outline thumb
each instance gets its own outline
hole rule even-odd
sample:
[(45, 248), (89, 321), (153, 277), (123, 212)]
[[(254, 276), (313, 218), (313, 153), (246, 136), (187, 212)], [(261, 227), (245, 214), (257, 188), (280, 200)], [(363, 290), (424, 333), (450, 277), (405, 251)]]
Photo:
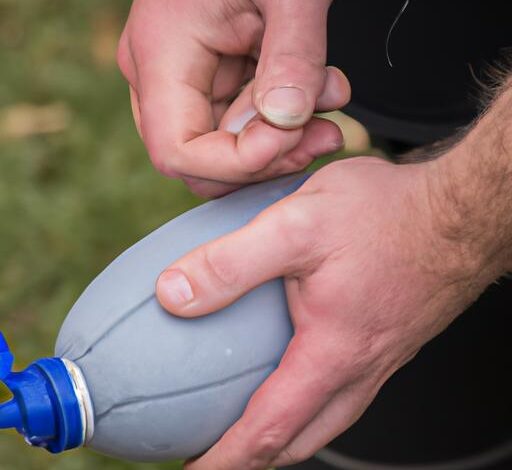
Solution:
[(304, 0), (300, 2), (293, 0), (270, 1), (263, 6), (265, 29), (261, 52), (256, 72), (253, 98), (255, 106), (268, 122), (283, 128), (294, 128), (303, 126), (311, 117), (315, 109), (317, 100), (321, 95), (326, 84), (339, 84), (340, 80), (327, 80), (326, 59), (326, 32), (327, 14), (331, 0)]
[(173, 313), (182, 316), (197, 316), (215, 311), (230, 304), (253, 288), (269, 280), (296, 272), (305, 261), (304, 244), (309, 241), (302, 234), (288, 235), (293, 228), (286, 221), (287, 217), (282, 209), (285, 198), (262, 213), (249, 224), (234, 232), (199, 247), (172, 264), (158, 279), (156, 292), (158, 299), (164, 308)]

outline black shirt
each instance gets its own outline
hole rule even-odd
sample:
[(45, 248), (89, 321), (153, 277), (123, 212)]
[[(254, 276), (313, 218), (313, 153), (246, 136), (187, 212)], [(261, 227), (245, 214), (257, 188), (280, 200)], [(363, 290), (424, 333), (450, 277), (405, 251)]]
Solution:
[(393, 22), (406, 0), (334, 0), (329, 13), (328, 44), (328, 63), (336, 65), (346, 73), (352, 85), (352, 100), (346, 111), (364, 123), (372, 133), (389, 138), (417, 144), (427, 143), (452, 134), (457, 128), (470, 122), (478, 113), (481, 88), (480, 81), (488, 81), (486, 74), (490, 66), (507, 55), (506, 47), (512, 48), (512, 0), (411, 0), (391, 32), (389, 43), (389, 57), (393, 65), (389, 65), (386, 53), (386, 38)]

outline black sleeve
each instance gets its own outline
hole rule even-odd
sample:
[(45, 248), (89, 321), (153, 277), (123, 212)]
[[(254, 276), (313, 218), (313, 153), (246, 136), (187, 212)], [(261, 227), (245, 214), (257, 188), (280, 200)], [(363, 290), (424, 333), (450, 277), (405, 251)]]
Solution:
[(450, 134), (473, 119), (478, 111), (481, 88), (479, 81), (486, 81), (486, 69), (506, 54), (506, 48), (512, 47), (512, 3), (508, 0), (411, 0), (392, 31), (389, 42), (389, 56), (394, 66), (389, 65), (386, 53), (386, 39), (392, 24), (406, 0), (334, 0), (329, 15), (328, 42), (328, 63), (340, 67), (347, 75), (352, 85), (352, 101), (346, 111), (362, 121), (375, 134), (415, 144), (429, 143)]

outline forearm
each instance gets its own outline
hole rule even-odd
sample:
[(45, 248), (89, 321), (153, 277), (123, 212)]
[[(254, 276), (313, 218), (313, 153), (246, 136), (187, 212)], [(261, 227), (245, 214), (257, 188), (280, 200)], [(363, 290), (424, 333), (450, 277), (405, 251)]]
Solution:
[(495, 99), (474, 126), (456, 146), (439, 159), (429, 162), (432, 167), (433, 209), (439, 227), (444, 238), (454, 243), (470, 271), (474, 271), (481, 283), (489, 283), (506, 272), (512, 270), (512, 76), (504, 83)]

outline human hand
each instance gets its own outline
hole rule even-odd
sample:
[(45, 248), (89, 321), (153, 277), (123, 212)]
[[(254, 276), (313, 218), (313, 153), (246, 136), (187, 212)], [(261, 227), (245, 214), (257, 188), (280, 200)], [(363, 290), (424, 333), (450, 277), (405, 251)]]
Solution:
[(291, 464), (306, 459), (354, 423), (373, 399), (381, 386), (395, 371), (413, 357), (423, 344), (443, 330), (481, 291), (492, 278), (479, 278), (481, 265), (463, 239), (453, 239), (444, 222), (450, 208), (439, 204), (449, 199), (437, 193), (437, 185), (433, 183), (434, 162), (398, 166), (376, 158), (362, 157), (331, 164), (310, 177), (298, 191), (267, 209), (242, 229), (200, 247), (174, 263), (161, 276), (157, 285), (157, 297), (167, 310), (184, 317), (203, 315), (228, 305), (252, 288), (270, 279), (283, 275), (295, 333), (278, 368), (253, 395), (243, 415), (206, 454), (187, 464), (187, 470), (219, 470), (260, 469)]
[(292, 0), (276, 1), (268, 0), (201, 0), (190, 2), (175, 0), (135, 0), (119, 44), (118, 63), (129, 84), (134, 119), (155, 167), (166, 175), (183, 179), (195, 192), (205, 196), (215, 196), (231, 191), (241, 185), (304, 169), (316, 156), (337, 151), (342, 146), (342, 136), (337, 126), (325, 120), (311, 117), (314, 110), (327, 111), (339, 108), (349, 100), (350, 88), (346, 78), (337, 68), (325, 67), (326, 53), (326, 17), (331, 0), (304, 0), (299, 4)]

